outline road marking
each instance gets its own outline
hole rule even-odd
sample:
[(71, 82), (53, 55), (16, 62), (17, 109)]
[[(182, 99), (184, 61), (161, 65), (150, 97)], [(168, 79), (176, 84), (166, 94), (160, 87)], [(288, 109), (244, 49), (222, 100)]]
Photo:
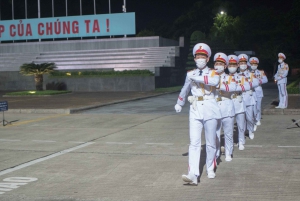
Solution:
[(9, 142), (13, 142), (20, 141), (22, 140), (16, 140), (4, 139), (0, 139), (0, 141)]
[(5, 192), (0, 192), (0, 194), (4, 194), (4, 193), (18, 188), (23, 185), (27, 185), (30, 181), (31, 182), (39, 180), (37, 178), (21, 177), (10, 177), (12, 178), (7, 178), (3, 180), (6, 183), (0, 183), (0, 191), (4, 191)]
[(48, 143), (55, 143), (57, 141), (44, 140), (31, 140), (34, 142)]
[(69, 141), (69, 143), (82, 144), (86, 142), (73, 141)]
[(37, 122), (50, 119), (54, 118), (61, 117), (69, 115), (70, 114), (60, 114), (58, 115), (57, 115), (45, 117), (40, 118), (31, 120), (25, 121), (20, 122), (11, 124), (12, 125), (6, 125), (9, 127), (13, 126), (17, 126), (26, 124), (30, 123)]
[(68, 153), (81, 148), (88, 146), (92, 144), (94, 144), (94, 142), (90, 142), (68, 149), (52, 154), (35, 160), (19, 165), (12, 168), (6, 169), (7, 170), (0, 171), (0, 176), (13, 172), (20, 169), (25, 168), (38, 163), (41, 162), (45, 161), (58, 156)]
[(166, 146), (175, 145), (173, 143), (146, 143), (144, 144), (151, 145), (168, 145)]
[(118, 142), (106, 142), (106, 144), (114, 144), (127, 145), (134, 144), (132, 143)]
[(300, 146), (277, 146), (280, 148), (300, 148)]
[(262, 145), (243, 145), (246, 147), (262, 147)]

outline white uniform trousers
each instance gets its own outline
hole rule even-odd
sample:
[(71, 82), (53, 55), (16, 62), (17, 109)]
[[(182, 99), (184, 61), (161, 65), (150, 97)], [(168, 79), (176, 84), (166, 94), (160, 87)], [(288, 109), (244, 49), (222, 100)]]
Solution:
[(278, 84), (279, 96), (279, 107), (286, 108), (288, 105), (288, 99), (286, 87), (286, 83), (282, 83), (284, 84)]
[(248, 131), (252, 133), (254, 132), (254, 108), (257, 106), (253, 105), (248, 105), (250, 106), (246, 106), (246, 126)]
[(240, 113), (236, 114), (236, 121), (238, 129), (238, 138), (239, 142), (237, 143), (245, 144), (245, 133), (246, 125), (245, 112)]
[(234, 117), (225, 117), (221, 119), (220, 120), (220, 126), (217, 127), (217, 140), (216, 144), (217, 148), (216, 157), (217, 159), (220, 155), (220, 151), (221, 137), (220, 138), (221, 133), (221, 129), (223, 129), (224, 133), (224, 137), (225, 141), (224, 140), (225, 151), (225, 155), (232, 155), (233, 151), (233, 133), (234, 121)]
[(261, 107), (262, 97), (257, 97), (256, 108), (256, 112), (257, 110), (255, 117), (255, 123), (261, 120)]
[(189, 173), (199, 176), (200, 175), (199, 170), (200, 161), (201, 149), (201, 136), (203, 127), (204, 127), (206, 143), (206, 164), (207, 172), (214, 170), (215, 166), (216, 143), (216, 131), (218, 119), (211, 119), (206, 121), (202, 120), (198, 120), (193, 118), (190, 118), (189, 122), (190, 126), (190, 135), (189, 156)]

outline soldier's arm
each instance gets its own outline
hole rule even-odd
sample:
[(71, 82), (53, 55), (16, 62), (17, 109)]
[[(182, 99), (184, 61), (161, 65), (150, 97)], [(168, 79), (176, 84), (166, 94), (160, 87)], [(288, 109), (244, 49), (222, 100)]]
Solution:
[(216, 86), (218, 85), (220, 80), (220, 76), (213, 71), (210, 75), (200, 76), (193, 76), (189, 78), (192, 79), (194, 81), (198, 83), (203, 83), (203, 84), (212, 86)]
[(245, 80), (244, 84), (237, 84), (236, 89), (236, 91), (243, 91), (241, 92), (246, 91), (250, 90), (250, 86), (249, 82), (246, 82)]
[(262, 73), (261, 84), (264, 84), (268, 82), (268, 79), (264, 72), (265, 71), (260, 72)]
[(183, 88), (182, 88), (178, 98), (177, 103), (178, 105), (183, 106), (185, 103), (186, 98), (189, 93), (191, 89), (191, 81), (188, 77), (188, 76), (187, 74), (185, 81)]
[(251, 85), (250, 83), (251, 87), (251, 88), (255, 88), (255, 87), (259, 86), (260, 82), (259, 83), (259, 79), (254, 77), (252, 80)]
[(285, 68), (284, 71), (283, 75), (281, 75), (281, 78), (283, 78), (287, 77), (289, 69), (288, 64), (287, 64), (283, 67)]
[(235, 82), (231, 82), (230, 84), (222, 83), (219, 90), (228, 92), (232, 92), (236, 91), (236, 88), (237, 86)]

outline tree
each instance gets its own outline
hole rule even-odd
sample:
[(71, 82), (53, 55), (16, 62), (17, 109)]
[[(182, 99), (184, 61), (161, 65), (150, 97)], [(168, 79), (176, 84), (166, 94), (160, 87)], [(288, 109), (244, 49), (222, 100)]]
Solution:
[(25, 63), (21, 66), (20, 67), (20, 73), (26, 76), (29, 76), (34, 75), (36, 90), (38, 91), (42, 91), (43, 89), (43, 76), (44, 74), (48, 74), (54, 71), (56, 67), (55, 64), (56, 63), (46, 63), (36, 64), (33, 62), (31, 63)]
[(223, 14), (217, 14), (215, 18), (214, 17), (214, 22), (212, 27), (210, 31), (210, 39), (213, 41), (222, 41), (222, 42), (226, 47), (231, 48), (237, 48), (239, 44), (241, 36), (241, 27), (240, 18), (238, 17), (233, 17), (225, 13)]

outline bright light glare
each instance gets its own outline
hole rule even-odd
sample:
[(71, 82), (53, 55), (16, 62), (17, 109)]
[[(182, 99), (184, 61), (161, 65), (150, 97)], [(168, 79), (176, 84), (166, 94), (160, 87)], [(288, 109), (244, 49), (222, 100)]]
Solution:
[(224, 11), (221, 11), (220, 14), (223, 15), (224, 13)]
[(30, 94), (35, 94), (37, 92), (35, 91), (29, 91)]

